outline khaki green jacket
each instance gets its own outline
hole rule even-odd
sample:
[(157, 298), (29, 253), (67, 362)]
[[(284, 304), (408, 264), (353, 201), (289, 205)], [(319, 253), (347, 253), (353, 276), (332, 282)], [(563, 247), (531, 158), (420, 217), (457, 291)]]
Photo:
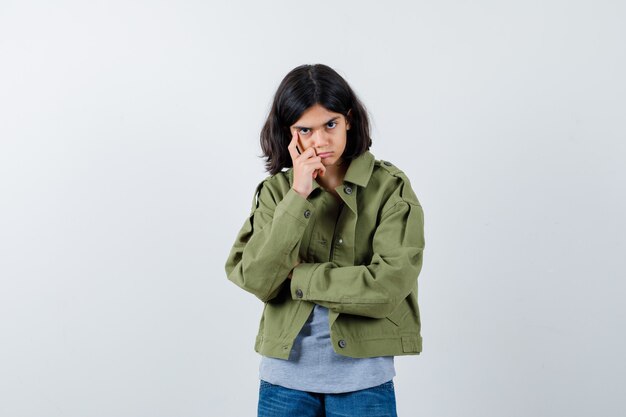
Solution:
[[(250, 214), (241, 228), (224, 267), (230, 281), (261, 299), (265, 304), (254, 349), (264, 356), (287, 359), (295, 339), (316, 304), (328, 308), (331, 339), (336, 353), (352, 357), (366, 357), (417, 354), (421, 352), (420, 315), (417, 300), (417, 279), (421, 269), (425, 243), (423, 210), (404, 173), (390, 163), (379, 161), (368, 151), (352, 161), (346, 173), (343, 185), (336, 188), (342, 203), (313, 181), (314, 188), (307, 199), (292, 190), (293, 168), (267, 178), (258, 185)], [(294, 268), (292, 280), (287, 276), (299, 259), (301, 263)]]

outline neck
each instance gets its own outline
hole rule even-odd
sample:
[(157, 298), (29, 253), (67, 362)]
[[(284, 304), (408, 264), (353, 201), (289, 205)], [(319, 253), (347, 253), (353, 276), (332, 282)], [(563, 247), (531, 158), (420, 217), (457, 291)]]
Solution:
[(319, 176), (315, 179), (322, 188), (334, 190), (334, 188), (342, 183), (345, 175), (347, 171), (349, 165), (349, 161), (345, 161), (338, 165), (332, 165), (326, 166), (326, 171), (324, 176)]

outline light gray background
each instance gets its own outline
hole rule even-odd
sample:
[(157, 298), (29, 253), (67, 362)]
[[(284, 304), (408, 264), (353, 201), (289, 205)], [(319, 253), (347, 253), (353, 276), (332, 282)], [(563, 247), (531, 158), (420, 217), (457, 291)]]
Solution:
[(277, 84), (290, 69), (304, 63), (327, 63), (348, 79), (371, 112), (375, 155), (405, 169), (424, 208), (426, 224), (425, 264), (419, 279), (425, 351), (419, 356), (398, 358), (396, 381), (399, 415), (436, 417), (623, 416), (625, 377), (625, 223), (626, 7), (624, 1), (363, 1), (270, 2), (146, 1), (0, 1), (0, 416), (74, 417), (247, 416), (256, 413), (258, 355), (252, 350), (262, 303), (227, 281), (223, 266), (232, 242), (249, 211), (255, 185), (265, 177), (257, 138)]

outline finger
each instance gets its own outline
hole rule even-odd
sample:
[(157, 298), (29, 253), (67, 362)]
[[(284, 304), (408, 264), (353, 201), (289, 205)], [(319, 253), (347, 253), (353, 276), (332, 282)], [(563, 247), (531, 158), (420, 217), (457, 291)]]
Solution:
[(317, 169), (319, 173), (320, 176), (324, 176), (326, 172), (326, 168), (323, 164), (319, 163), (320, 167)]
[(307, 152), (309, 152), (308, 148), (302, 155), (303, 156), (300, 156), (304, 158), (303, 165), (307, 166), (312, 168), (312, 170), (318, 167), (319, 166), (323, 166), (321, 163), (321, 158), (316, 156), (311, 155), (309, 158)]
[(301, 162), (304, 168), (304, 172), (311, 176), (315, 179), (319, 174), (319, 168), (324, 166), (321, 163), (321, 158), (313, 156), (311, 158)]
[(315, 156), (315, 151), (311, 148), (309, 148), (305, 150), (299, 155), (298, 154), (298, 159), (299, 159), (303, 162), (309, 163), (310, 162), (314, 162), (318, 161), (314, 158), (319, 158)]
[(315, 156), (315, 153), (310, 147), (299, 154), (297, 159), (299, 159), (301, 163), (304, 163), (317, 162), (316, 158), (320, 158)]
[(313, 178), (317, 178), (319, 176), (324, 176), (326, 172), (326, 167), (320, 162), (313, 164), (307, 164), (307, 165), (315, 167), (313, 170)]
[(296, 146), (298, 143), (298, 133), (297, 129), (294, 129), (292, 136), (292, 138), (288, 146), (288, 150), (292, 159), (294, 161), (300, 156), (296, 148)]
[(303, 153), (304, 151), (304, 146), (302, 146), (302, 142), (300, 142), (300, 135), (298, 135), (298, 140), (297, 138), (298, 146), (299, 150), (300, 148), (300, 153)]

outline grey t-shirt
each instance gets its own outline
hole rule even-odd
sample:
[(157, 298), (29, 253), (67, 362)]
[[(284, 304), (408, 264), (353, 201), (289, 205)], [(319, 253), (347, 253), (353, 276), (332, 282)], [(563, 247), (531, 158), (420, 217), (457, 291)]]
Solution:
[(320, 393), (339, 393), (359, 390), (374, 387), (390, 380), (395, 376), (394, 360), (393, 356), (367, 358), (353, 358), (337, 354), (333, 349), (330, 334), (328, 315), (328, 309), (317, 304), (295, 340), (288, 360), (266, 357), (262, 357), (259, 370), (260, 379), (273, 384), (297, 390)]

